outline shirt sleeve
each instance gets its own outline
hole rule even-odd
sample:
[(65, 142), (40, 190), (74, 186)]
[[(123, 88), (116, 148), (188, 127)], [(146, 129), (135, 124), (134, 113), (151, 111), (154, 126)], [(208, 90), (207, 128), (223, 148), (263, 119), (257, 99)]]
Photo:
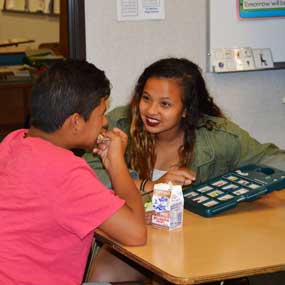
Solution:
[(86, 165), (73, 168), (63, 177), (61, 185), (58, 187), (54, 205), (54, 214), (59, 225), (76, 234), (79, 238), (83, 238), (95, 229), (124, 205), (125, 201), (117, 196), (99, 181), (94, 171)]
[(235, 126), (235, 133), (239, 139), (237, 141), (239, 146), (238, 149), (238, 153), (235, 153), (237, 164), (236, 162), (237, 167), (248, 164), (253, 163), (263, 164), (285, 170), (285, 151), (279, 148), (275, 145), (271, 143), (261, 143), (251, 136), (248, 132), (231, 122), (231, 124)]

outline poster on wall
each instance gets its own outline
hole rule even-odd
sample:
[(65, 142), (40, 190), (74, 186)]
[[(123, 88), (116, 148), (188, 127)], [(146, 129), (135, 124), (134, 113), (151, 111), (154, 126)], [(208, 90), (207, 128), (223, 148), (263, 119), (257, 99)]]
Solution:
[(4, 7), (3, 5), (4, 10), (19, 11), (25, 11), (26, 9), (26, 1), (24, 0), (8, 0), (4, 1)]
[(160, 20), (165, 18), (165, 9), (164, 0), (117, 0), (117, 17), (118, 21), (125, 21), (146, 20)]
[(54, 14), (60, 14), (60, 0), (54, 0), (53, 3), (53, 10)]
[(52, 9), (51, 5), (52, 1), (50, 0), (30, 0), (28, 3), (29, 7), (28, 7), (30, 12), (39, 13), (43, 13), (48, 14), (52, 12)]
[(0, 0), (0, 5), (2, 2), (1, 8), (4, 11), (32, 13), (43, 14), (47, 14), (51, 15), (54, 14), (59, 15), (60, 0), (7, 0)]
[(237, 0), (237, 3), (238, 15), (240, 19), (253, 19), (268, 18), (281, 17), (285, 17), (285, 0)]

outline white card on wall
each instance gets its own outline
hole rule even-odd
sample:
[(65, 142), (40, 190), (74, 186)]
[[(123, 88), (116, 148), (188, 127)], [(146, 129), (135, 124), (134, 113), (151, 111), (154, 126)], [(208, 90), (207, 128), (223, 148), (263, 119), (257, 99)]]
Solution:
[(213, 71), (216, 72), (230, 72), (239, 71), (252, 70), (256, 69), (253, 55), (252, 50), (251, 48), (247, 47), (243, 48), (227, 48), (215, 49), (213, 52), (211, 62), (212, 60)]
[(165, 7), (164, 0), (117, 0), (117, 17), (118, 21), (126, 21), (147, 20), (151, 20), (164, 19), (165, 17)]

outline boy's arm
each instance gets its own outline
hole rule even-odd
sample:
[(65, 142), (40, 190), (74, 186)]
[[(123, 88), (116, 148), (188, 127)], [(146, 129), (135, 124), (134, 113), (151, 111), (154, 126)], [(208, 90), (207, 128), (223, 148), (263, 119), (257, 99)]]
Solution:
[(108, 145), (96, 150), (101, 157), (104, 164), (110, 175), (114, 191), (118, 196), (126, 201), (125, 205), (101, 225), (98, 227), (113, 238), (126, 245), (140, 245), (145, 243), (146, 239), (146, 228), (144, 220), (144, 208), (140, 194), (136, 187), (134, 182), (130, 175), (124, 159), (124, 153), (127, 143), (127, 135), (118, 129), (114, 129), (113, 131), (107, 131), (104, 135), (110, 138)]
[(114, 190), (118, 196), (125, 200), (126, 204), (121, 208), (113, 215), (102, 224), (98, 227), (110, 236), (123, 244), (131, 246), (136, 245), (143, 245), (146, 241), (146, 228), (144, 218), (144, 210), (142, 200), (140, 195), (132, 179), (129, 174), (128, 169), (124, 167), (118, 167), (118, 172), (114, 175), (118, 177), (114, 179), (113, 178), (112, 182), (114, 186)]

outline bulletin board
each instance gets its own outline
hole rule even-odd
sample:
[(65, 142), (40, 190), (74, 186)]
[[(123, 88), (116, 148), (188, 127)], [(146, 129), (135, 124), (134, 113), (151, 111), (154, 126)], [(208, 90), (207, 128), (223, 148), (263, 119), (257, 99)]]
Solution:
[[(285, 38), (284, 34), (285, 26), (285, 18), (279, 17), (273, 17), (249, 19), (241, 19), (239, 13), (240, 0), (208, 0), (209, 18), (208, 28), (209, 30), (209, 42), (208, 46), (209, 64), (210, 72), (211, 70), (211, 56), (215, 49), (234, 48), (247, 48), (260, 49), (269, 48), (271, 51), (273, 63), (273, 69), (285, 68)], [(271, 0), (249, 0), (252, 2), (256, 1), (257, 5), (258, 4), (267, 2)]]

